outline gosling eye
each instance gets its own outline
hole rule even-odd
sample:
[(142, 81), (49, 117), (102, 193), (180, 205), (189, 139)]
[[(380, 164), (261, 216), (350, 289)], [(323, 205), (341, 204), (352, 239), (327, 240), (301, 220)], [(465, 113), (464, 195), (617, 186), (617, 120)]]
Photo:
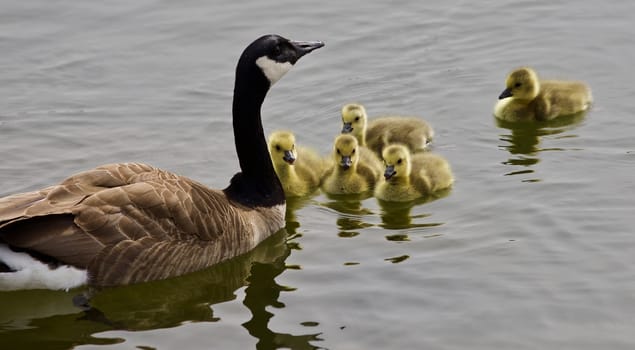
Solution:
[(276, 145), (275, 148), (277, 151), (280, 151), (280, 146), (278, 145)]
[(352, 152), (352, 154), (355, 154), (356, 150), (357, 149), (353, 149)]
[(514, 84), (514, 87), (518, 88), (519, 87), (523, 84), (519, 82), (518, 82)]
[(358, 115), (355, 119), (355, 121), (359, 121), (360, 117)]
[(398, 159), (397, 164), (401, 164), (402, 163), (402, 159), (400, 159), (402, 158)]
[(339, 149), (336, 149), (338, 155), (342, 154), (341, 153)]

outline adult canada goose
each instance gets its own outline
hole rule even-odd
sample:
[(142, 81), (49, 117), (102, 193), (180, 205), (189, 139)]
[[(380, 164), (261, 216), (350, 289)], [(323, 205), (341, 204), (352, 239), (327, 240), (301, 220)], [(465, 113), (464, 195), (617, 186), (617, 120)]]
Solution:
[(374, 194), (376, 198), (387, 201), (393, 201), (397, 202), (410, 201), (428, 195), (451, 186), (454, 180), (449, 164), (445, 159), (438, 155), (430, 153), (419, 153), (411, 155), (408, 149), (402, 145), (391, 145), (384, 149), (383, 154), (383, 158), (385, 165), (384, 179), (380, 181), (375, 190)]
[(325, 172), (322, 183), (322, 188), (326, 193), (333, 194), (357, 194), (372, 190), (381, 175), (381, 162), (372, 152), (364, 147), (359, 146), (356, 138), (350, 135), (342, 134), (335, 137), (331, 163), (329, 167)]
[(296, 140), (294, 134), (288, 131), (275, 131), (269, 135), (269, 149), (276, 174), (280, 180), (285, 193), (286, 197), (304, 196), (308, 195), (316, 191), (319, 187), (322, 173), (324, 168), (323, 161), (317, 153), (310, 149), (305, 147), (296, 147)]
[(143, 164), (129, 163), (104, 165), (72, 176), (58, 184), (37, 191), (0, 198), (0, 289), (25, 289), (34, 288), (69, 289), (86, 283), (97, 286), (120, 285), (173, 277), (197, 270), (244, 253), (284, 226), (285, 196), (271, 162), (261, 122), (261, 106), (270, 86), (279, 79), (304, 55), (323, 46), (323, 42), (307, 42), (291, 41), (277, 35), (265, 35), (252, 42), (243, 52), (237, 63), (233, 102), (233, 125), (235, 144), (241, 171), (233, 176), (228, 187), (223, 190), (212, 189), (190, 179)]
[(343, 106), (341, 111), (342, 121), (343, 122), (342, 133), (349, 133), (356, 137), (361, 146), (367, 147), (381, 158), (383, 148), (394, 143), (400, 143), (405, 145), (413, 152), (425, 150), (434, 137), (434, 132), (430, 125), (425, 121), (416, 117), (391, 116), (376, 118), (371, 121), (369, 121), (364, 107), (360, 104), (351, 103)]
[(500, 95), (494, 109), (494, 114), (497, 118), (509, 121), (548, 120), (564, 115), (570, 115), (587, 110), (592, 102), (591, 91), (585, 83), (573, 81), (540, 80), (534, 70), (528, 67), (522, 67), (511, 72), (506, 79), (506, 87)]

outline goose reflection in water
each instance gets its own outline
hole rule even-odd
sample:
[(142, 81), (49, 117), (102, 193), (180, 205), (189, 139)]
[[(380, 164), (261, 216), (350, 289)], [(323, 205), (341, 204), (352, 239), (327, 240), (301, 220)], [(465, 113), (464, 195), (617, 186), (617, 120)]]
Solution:
[[(495, 119), (497, 126), (502, 129), (507, 129), (510, 133), (501, 134), (499, 140), (505, 142), (498, 147), (507, 151), (512, 155), (506, 160), (501, 163), (505, 165), (518, 166), (523, 168), (505, 173), (506, 176), (511, 175), (531, 174), (535, 171), (531, 167), (540, 162), (539, 153), (546, 151), (562, 151), (567, 149), (557, 147), (545, 148), (539, 147), (543, 137), (548, 137), (555, 139), (577, 137), (577, 135), (571, 134), (565, 134), (582, 123), (586, 115), (586, 111), (575, 115), (565, 116), (550, 121), (536, 122), (513, 122)], [(526, 179), (522, 182), (536, 182), (541, 180), (535, 178), (533, 179)]]
[[(267, 310), (268, 305), (280, 308), (284, 306), (279, 300), (280, 292), (294, 289), (276, 284), (275, 278), (286, 270), (285, 261), (291, 252), (287, 242), (288, 232), (283, 229), (246, 254), (204, 270), (171, 279), (98, 290), (78, 289), (69, 292), (40, 290), (0, 293), (0, 333), (10, 329), (11, 333), (6, 333), (11, 339), (2, 339), (17, 348), (49, 348), (53, 341), (61, 348), (71, 348), (80, 344), (114, 344), (124, 342), (120, 337), (110, 335), (108, 331), (138, 331), (177, 327), (185, 323), (198, 322), (223, 322), (214, 313), (213, 305), (236, 299), (235, 291), (247, 285), (243, 304), (250, 310), (252, 318), (243, 325), (252, 336), (258, 339), (258, 348), (279, 348), (318, 349), (309, 342), (320, 340), (318, 332), (298, 335), (287, 333), (277, 333), (269, 329), (268, 321), (274, 315)], [(83, 292), (90, 295), (90, 307), (83, 311), (73, 305), (73, 296)]]
[(293, 246), (296, 244), (289, 242), (294, 239), (303, 235), (296, 230), (300, 227), (300, 221), (296, 212), (297, 212), (311, 203), (315, 203), (311, 196), (306, 196), (302, 197), (291, 197), (287, 198), (286, 211), (285, 215), (286, 225), (285, 227), (288, 234), (287, 242)]

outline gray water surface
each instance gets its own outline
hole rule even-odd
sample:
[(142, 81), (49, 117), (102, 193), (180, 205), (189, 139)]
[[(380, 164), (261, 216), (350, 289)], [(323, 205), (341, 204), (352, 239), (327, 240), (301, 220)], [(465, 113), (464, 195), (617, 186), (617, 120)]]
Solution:
[[(288, 202), (287, 227), (249, 254), (204, 271), (176, 279), (107, 290), (94, 297), (95, 310), (84, 312), (72, 306), (71, 299), (78, 292), (25, 291), (0, 293), (0, 344), (8, 349), (148, 349), (631, 349), (635, 347), (635, 236), (635, 141), (634, 92), (635, 33), (633, 1), (426, 1), (371, 3), (360, 1), (278, 2), (198, 1), (3, 1), (0, 10), (0, 196), (37, 189), (60, 181), (71, 174), (110, 162), (143, 162), (187, 176), (216, 188), (224, 188), (238, 168), (231, 128), (231, 103), (235, 62), (245, 46), (263, 33), (278, 33), (297, 40), (324, 40), (327, 46), (305, 57), (271, 90), (263, 108), (265, 131), (291, 129), (300, 143), (326, 154), (340, 128), (339, 111), (344, 103), (363, 102), (370, 115), (405, 114), (424, 116), (436, 129), (434, 151), (448, 158), (457, 179), (453, 189), (437, 200), (393, 207), (371, 198), (330, 198), (324, 195)], [(496, 123), (491, 112), (510, 69), (530, 64), (545, 78), (585, 80), (592, 87), (595, 101), (590, 113), (547, 125), (521, 127)]]

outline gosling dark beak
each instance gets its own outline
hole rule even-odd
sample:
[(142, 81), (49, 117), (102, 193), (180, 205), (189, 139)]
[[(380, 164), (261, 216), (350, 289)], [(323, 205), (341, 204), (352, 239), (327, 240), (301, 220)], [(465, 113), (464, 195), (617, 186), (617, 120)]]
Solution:
[(386, 180), (388, 180), (393, 177), (396, 173), (396, 172), (393, 165), (387, 165), (385, 169), (384, 176)]
[(288, 164), (293, 165), (296, 159), (291, 151), (284, 151), (284, 153), (283, 160), (288, 163)]
[(299, 58), (315, 50), (324, 46), (324, 42), (320, 41), (296, 41), (290, 40), (290, 42), (294, 47), (295, 48)]
[(341, 133), (345, 134), (347, 133), (351, 133), (353, 130), (352, 123), (344, 123), (343, 126)]
[(499, 99), (502, 99), (513, 96), (512, 95), (511, 89), (507, 88), (506, 89), (502, 91), (503, 92), (499, 95)]
[(340, 165), (344, 170), (346, 170), (350, 168), (352, 164), (352, 161), (350, 156), (342, 156), (341, 160)]

